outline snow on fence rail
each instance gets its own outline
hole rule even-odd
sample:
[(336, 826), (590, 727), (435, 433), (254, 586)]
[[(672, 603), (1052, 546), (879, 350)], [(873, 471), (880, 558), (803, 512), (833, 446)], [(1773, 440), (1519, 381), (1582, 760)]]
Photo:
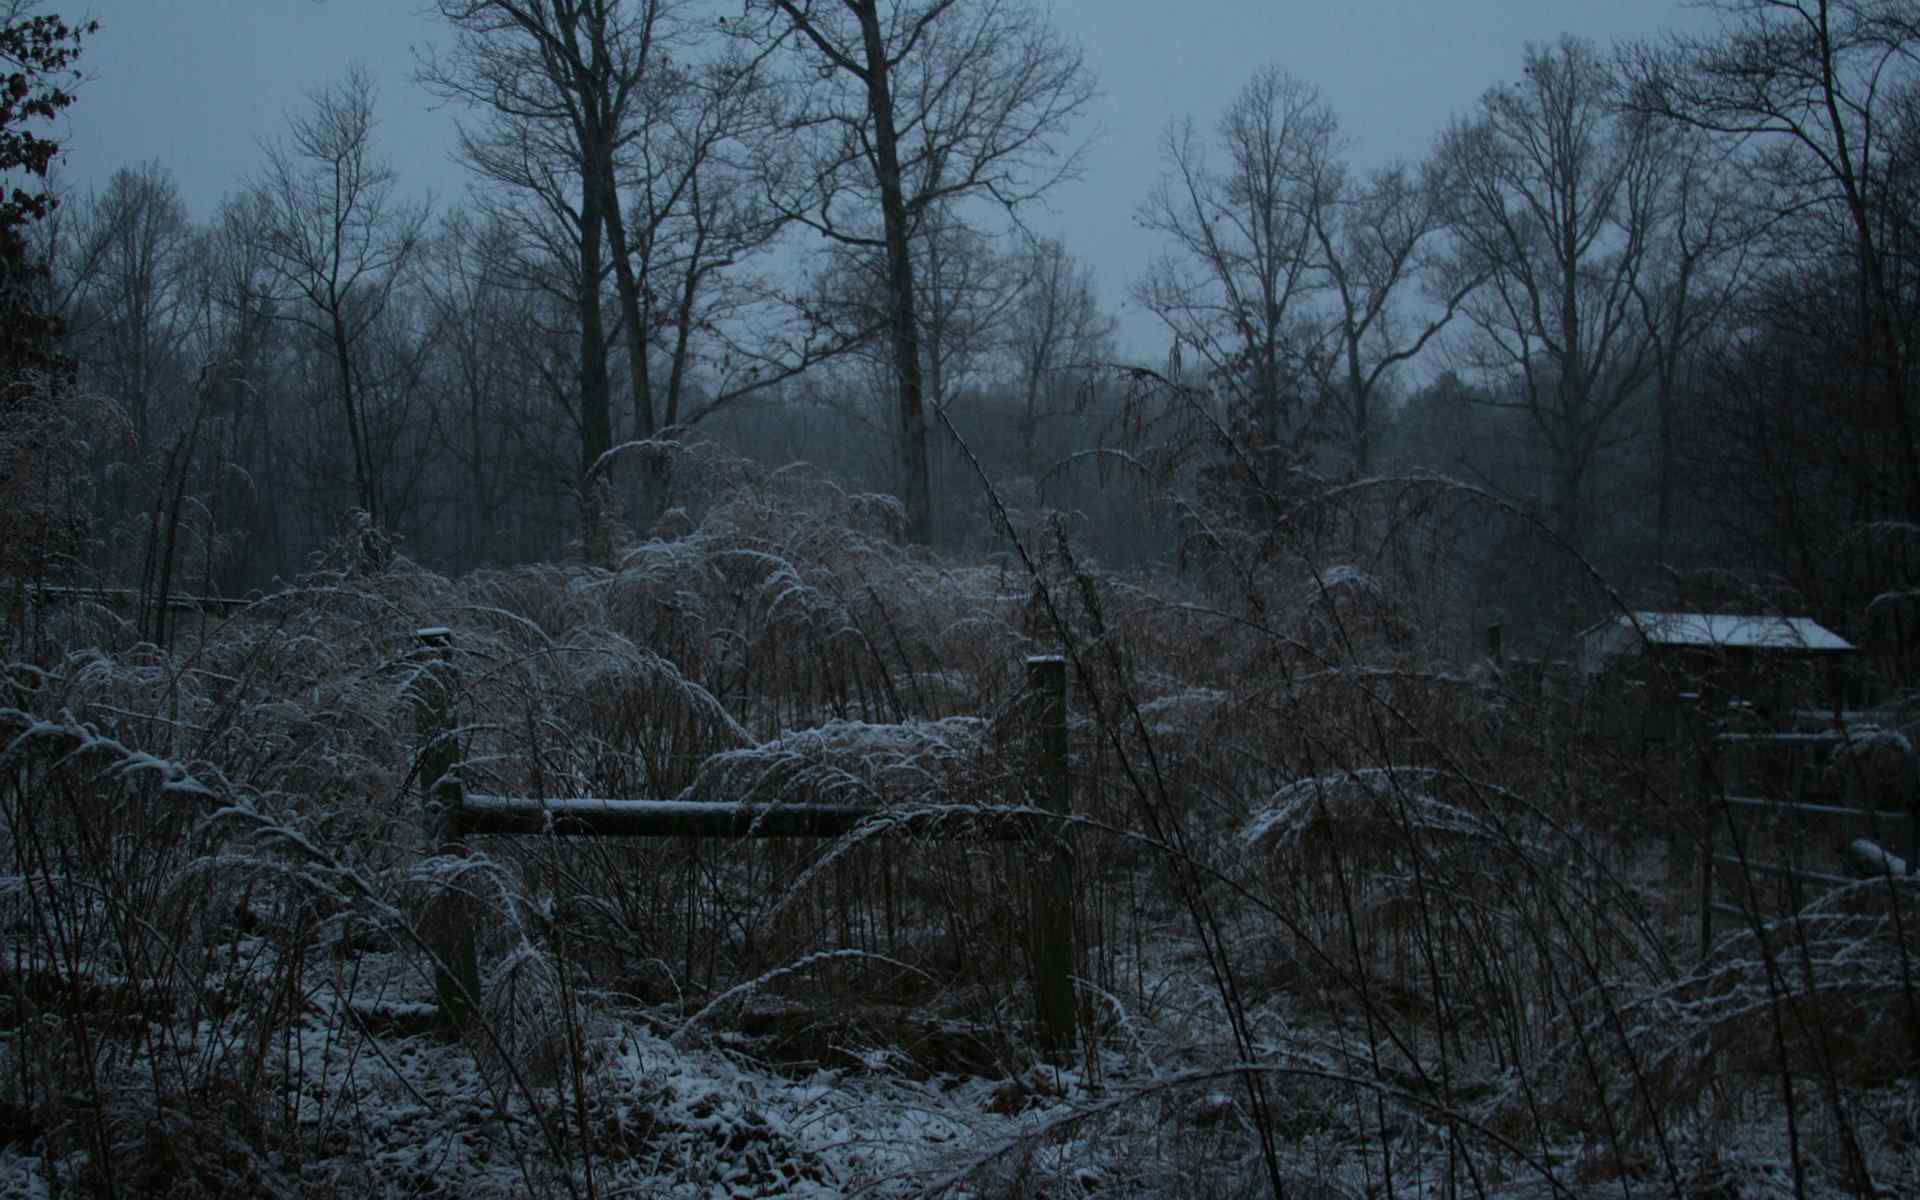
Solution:
[(965, 805), (919, 805), (902, 810), (866, 806), (673, 800), (628, 800), (589, 798), (545, 800), (531, 798), (467, 793), (461, 788), (448, 799), (454, 836), (511, 835), (768, 839), (775, 838), (835, 838), (857, 833), (900, 833), (945, 838), (973, 838), (990, 841), (1030, 840), (1056, 819), (1044, 808)]
[[(1039, 1041), (1051, 1055), (1071, 1050), (1075, 1036), (1072, 852), (1065, 833), (1070, 819), (1065, 659), (1048, 656), (1027, 659), (1028, 715), (1035, 726), (1029, 770), (1031, 805), (921, 804), (901, 809), (852, 805), (598, 798), (552, 799), (467, 793), (453, 773), (456, 684), (451, 630), (435, 627), (416, 631), (420, 667), (412, 698), (421, 746), (415, 773), (434, 802), (438, 853), (461, 853), (463, 839), (475, 836), (566, 836), (717, 838), (831, 838), (904, 833), (928, 838), (1030, 841), (1036, 845), (1034, 896), (1029, 916)], [(451, 897), (430, 923), (439, 968), (436, 983), (443, 1021), (458, 1028), (471, 1021), (479, 988), (474, 934), (470, 920)]]
[[(1713, 949), (1715, 915), (1729, 917), (1747, 929), (1778, 914), (1801, 911), (1811, 901), (1866, 879), (1920, 874), (1920, 758), (1909, 740), (1893, 735), (1834, 733), (1720, 733), (1706, 740), (1700, 764), (1703, 828), (1699, 915), (1701, 955)], [(1890, 792), (1898, 797), (1898, 808), (1871, 806)]]

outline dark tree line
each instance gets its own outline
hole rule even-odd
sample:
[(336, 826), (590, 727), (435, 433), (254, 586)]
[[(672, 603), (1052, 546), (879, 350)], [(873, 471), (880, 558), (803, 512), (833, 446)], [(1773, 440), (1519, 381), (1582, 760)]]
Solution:
[[(1440, 471), (1538, 517), (1538, 535), (1633, 587), (1679, 604), (1734, 604), (1732, 579), (1856, 629), (1907, 619), (1920, 483), (1914, 368), (1916, 213), (1920, 213), (1920, 28), (1901, 7), (1870, 0), (1719, 0), (1716, 32), (1605, 48), (1571, 37), (1538, 47), (1416, 159), (1362, 170), (1339, 119), (1313, 85), (1277, 66), (1259, 72), (1212, 125), (1177, 118), (1162, 139), (1164, 174), (1138, 208), (1165, 252), (1136, 271), (1132, 297), (1162, 322), (1170, 352), (1144, 376), (1114, 370), (1113, 324), (1082, 265), (1056, 243), (998, 223), (1074, 170), (1094, 83), (1077, 49), (1016, 0), (751, 4), (725, 20), (686, 0), (444, 0), (449, 48), (420, 64), (419, 84), (458, 105), (472, 197), (434, 212), (415, 202), (378, 136), (381, 95), (356, 71), (311, 96), (215, 215), (191, 218), (162, 163), (128, 166), (88, 197), (18, 193), (5, 208), (6, 303), (43, 324), (7, 323), (124, 418), (125, 438), (82, 437), (98, 561), (127, 578), (168, 509), (171, 547), (217, 589), (260, 587), (350, 534), (449, 569), (575, 553), (604, 566), (670, 508), (700, 502), (674, 479), (674, 458), (705, 437), (766, 461), (797, 454), (900, 501), (904, 539), (963, 549), (995, 537), (972, 464), (945, 436), (951, 423), (1021, 510), (1070, 509), (1115, 563), (1176, 554), (1171, 509), (1100, 474), (1141, 477), (1176, 509), (1223, 496), (1261, 544), (1288, 503), (1355, 478)], [(23, 69), (5, 128), (54, 112), (77, 34), (49, 18), (14, 19), (5, 52)], [(1459, 542), (1460, 567), (1536, 593), (1527, 603), (1576, 619), (1552, 572), (1515, 582), (1511, 538), (1473, 535)], [(1179, 387), (1199, 435), (1154, 475), (1141, 379)], [(10, 161), (43, 168), (51, 144), (8, 132)], [(1346, 544), (1361, 546), (1378, 511), (1349, 518)]]

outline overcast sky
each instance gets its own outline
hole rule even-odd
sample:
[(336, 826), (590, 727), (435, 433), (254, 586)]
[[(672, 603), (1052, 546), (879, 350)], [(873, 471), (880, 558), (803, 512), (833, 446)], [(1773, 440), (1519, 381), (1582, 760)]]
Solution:
[[(1339, 113), (1361, 164), (1422, 153), (1450, 116), (1464, 112), (1489, 85), (1517, 76), (1524, 47), (1571, 31), (1603, 43), (1701, 23), (1701, 15), (1677, 0), (1056, 0), (1054, 22), (1083, 45), (1105, 91), (1087, 132), (1099, 131), (1082, 180), (1062, 187), (1031, 223), (1064, 236), (1075, 253), (1096, 263), (1107, 306), (1120, 308), (1126, 287), (1158, 247), (1133, 221), (1133, 211), (1158, 173), (1157, 138), (1170, 117), (1190, 114), (1206, 127), (1257, 68), (1271, 62), (1318, 86)], [(335, 80), (357, 61), (380, 83), (382, 147), (409, 185), (456, 203), (467, 182), (448, 156), (453, 117), (412, 84), (415, 53), (440, 37), (439, 24), (414, 0), (47, 0), (46, 11), (97, 18), (102, 27), (82, 55), (89, 78), (64, 122), (63, 182), (82, 193), (103, 183), (117, 167), (156, 159), (172, 171), (196, 219), (204, 217), (259, 164), (258, 140), (274, 135), (308, 90)], [(1138, 351), (1160, 338), (1150, 320), (1129, 312), (1122, 329)]]

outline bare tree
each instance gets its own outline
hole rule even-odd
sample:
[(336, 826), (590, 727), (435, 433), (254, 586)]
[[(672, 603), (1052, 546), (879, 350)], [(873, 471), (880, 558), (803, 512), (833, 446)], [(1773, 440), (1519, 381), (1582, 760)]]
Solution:
[(269, 340), (274, 318), (272, 283), (264, 240), (256, 232), (270, 221), (267, 198), (255, 192), (244, 192), (226, 199), (210, 221), (194, 231), (185, 259), (182, 325), (195, 362), (227, 361), (242, 365), (241, 377), (249, 374), (253, 359)]
[(1110, 358), (1115, 322), (1101, 309), (1090, 266), (1075, 260), (1060, 239), (1034, 239), (1026, 246), (1016, 266), (1020, 287), (1009, 323), (1007, 345), (1018, 380), (1020, 404), (1020, 432), (1023, 465), (1029, 473), (1037, 471), (1036, 444), (1041, 420), (1074, 411), (1067, 398), (1078, 385), (1075, 373), (1089, 371)]
[[(708, 409), (791, 373), (812, 358), (776, 336), (749, 349), (730, 340), (738, 314), (754, 299), (726, 275), (772, 240), (781, 224), (750, 189), (739, 142), (763, 131), (768, 116), (758, 97), (760, 62), (729, 40), (717, 54), (700, 42), (680, 0), (438, 0), (437, 9), (457, 33), (451, 51), (421, 64), (420, 78), (430, 89), (480, 109), (485, 120), (462, 132), (462, 154), (477, 174), (531, 203), (521, 214), (544, 251), (542, 271), (564, 264), (564, 279), (548, 279), (568, 294), (577, 314), (583, 537), (591, 561), (611, 561), (614, 416), (608, 348), (617, 341), (625, 350), (633, 436), (641, 439), (700, 418), (685, 403), (698, 340), (722, 342), (723, 383)], [(650, 471), (643, 505), (664, 504), (665, 475)], [(652, 352), (663, 341), (667, 353), (663, 380)], [(615, 306), (609, 314), (604, 291), (611, 276)]]
[(1019, 280), (1008, 257), (988, 234), (959, 220), (951, 204), (941, 204), (926, 213), (914, 238), (918, 255), (919, 309), (923, 318), (926, 395), (936, 405), (946, 406), (976, 376), (1007, 338), (1006, 320), (1019, 291)]
[[(946, 405), (979, 373), (1009, 334), (1005, 321), (1022, 285), (1015, 266), (991, 235), (960, 220), (947, 204), (932, 207), (916, 226), (909, 244), (915, 266), (916, 310), (920, 314), (921, 370), (926, 399), (934, 405)], [(816, 303), (830, 322), (878, 372), (876, 391), (891, 396), (898, 374), (890, 336), (891, 303), (887, 296), (888, 266), (884, 254), (871, 247), (843, 247), (816, 283)]]
[(318, 336), (329, 349), (335, 389), (351, 450), (356, 503), (375, 525), (388, 518), (381, 448), (371, 436), (358, 349), (366, 333), (381, 319), (417, 247), (426, 217), (425, 207), (402, 202), (396, 195), (396, 173), (375, 155), (375, 89), (371, 78), (357, 66), (340, 83), (310, 93), (307, 111), (289, 116), (287, 138), (266, 147), (267, 166), (252, 186), (263, 223), (257, 230), (268, 268), (297, 302), (281, 310), (284, 318)]
[(1315, 88), (1272, 66), (1259, 71), (1227, 107), (1216, 128), (1217, 162), (1190, 117), (1171, 123), (1163, 135), (1162, 152), (1167, 168), (1138, 212), (1143, 225), (1165, 236), (1171, 247), (1133, 288), (1134, 297), (1168, 326), (1178, 348), (1191, 348), (1251, 419), (1249, 433), (1265, 458), (1302, 438), (1324, 366), (1319, 360), (1322, 338), (1313, 298), (1327, 282), (1317, 234), (1341, 186), (1339, 121)]
[[(823, 347), (778, 336), (767, 285), (746, 275), (744, 268), (786, 225), (780, 214), (766, 202), (753, 171), (750, 146), (775, 135), (774, 110), (763, 95), (763, 62), (731, 43), (704, 63), (674, 67), (674, 80), (651, 90), (655, 100), (621, 165), (621, 184), (627, 200), (628, 253), (637, 304), (624, 319), (637, 315), (643, 336), (630, 342), (642, 353), (658, 337), (666, 358), (664, 375), (640, 365), (635, 388), (645, 382), (647, 401), (636, 391), (635, 432), (641, 437), (699, 422), (724, 405), (785, 379), (819, 358)], [(702, 342), (711, 377), (707, 400), (697, 405), (690, 401), (688, 383)]]
[(805, 142), (793, 159), (770, 162), (769, 191), (785, 214), (840, 245), (884, 253), (892, 358), (898, 382), (896, 406), (908, 538), (921, 545), (933, 540), (922, 323), (912, 244), (915, 231), (935, 207), (979, 197), (1010, 210), (1037, 196), (1072, 170), (1078, 157), (1059, 142), (1095, 94), (1081, 51), (1066, 42), (1035, 10), (1019, 0), (900, 0), (750, 0), (739, 28), (762, 44), (787, 44), (792, 50), (790, 129)]
[(1586, 542), (1589, 472), (1598, 454), (1618, 436), (1617, 416), (1649, 378), (1654, 347), (1637, 305), (1638, 289), (1649, 265), (1670, 141), (1651, 120), (1622, 112), (1616, 76), (1590, 43), (1566, 36), (1551, 47), (1529, 48), (1521, 82), (1493, 88), (1482, 97), (1475, 117), (1454, 123), (1445, 134), (1443, 152), (1463, 186), (1457, 271), (1487, 280), (1463, 309), (1475, 330), (1475, 364), (1490, 374), (1518, 381), (1514, 390), (1488, 389), (1495, 402), (1520, 407), (1531, 417), (1552, 458), (1550, 514), (1555, 531), (1577, 548)]
[(1852, 323), (1862, 352), (1856, 359), (1854, 388), (1875, 413), (1877, 450), (1862, 462), (1884, 463), (1896, 483), (1892, 511), (1906, 521), (1920, 520), (1920, 418), (1914, 411), (1911, 379), (1916, 356), (1916, 324), (1907, 318), (1915, 231), (1890, 199), (1888, 184), (1900, 174), (1902, 96), (1911, 90), (1920, 49), (1920, 22), (1909, 5), (1872, 0), (1708, 0), (1722, 22), (1717, 33), (1671, 37), (1664, 45), (1636, 47), (1627, 57), (1632, 103), (1643, 112), (1747, 140), (1753, 151), (1744, 163), (1750, 177), (1765, 185), (1783, 222), (1769, 244), (1769, 255), (1816, 277), (1835, 259), (1847, 262), (1854, 278)]
[(1701, 348), (1721, 324), (1751, 282), (1752, 249), (1762, 240), (1767, 217), (1759, 205), (1739, 194), (1740, 180), (1729, 157), (1732, 147), (1724, 140), (1691, 131), (1674, 132), (1650, 265), (1635, 282), (1635, 295), (1650, 346), (1657, 423), (1655, 541), (1655, 560), (1664, 567), (1671, 559), (1679, 478), (1678, 444), (1689, 375)]
[[(187, 405), (203, 403), (211, 420), (206, 450), (227, 467), (210, 502), (230, 536), (248, 542), (249, 553), (215, 563), (214, 584), (219, 594), (237, 594), (294, 572), (304, 557), (284, 523), (290, 499), (306, 490), (290, 469), (289, 444), (326, 441), (301, 423), (308, 415), (284, 404), (286, 376), (292, 372), (285, 336), (290, 327), (279, 316), (278, 283), (261, 230), (271, 225), (270, 202), (261, 193), (243, 192), (228, 198), (209, 222), (192, 230), (182, 256), (175, 325), (185, 363), (194, 368), (216, 365), (200, 384), (180, 399)], [(323, 411), (331, 412), (338, 400), (323, 397)], [(181, 431), (192, 421), (190, 409), (177, 427)], [(331, 372), (322, 367), (320, 378), (330, 380)]]
[(193, 231), (171, 174), (155, 162), (136, 169), (124, 168), (114, 174), (103, 193), (89, 198), (75, 220), (71, 282), (79, 290), (70, 306), (69, 332), (95, 376), (128, 416), (139, 445), (148, 444), (152, 412), (168, 390), (184, 392), (187, 382), (177, 358), (184, 291), (181, 285)]
[[(1001, 352), (1014, 333), (1010, 322), (1023, 285), (1018, 265), (987, 232), (960, 221), (947, 205), (936, 205), (918, 224), (911, 241), (920, 329), (921, 375), (926, 403), (953, 416), (950, 405), (1002, 362)], [(858, 383), (832, 403), (848, 419), (868, 428), (884, 448), (884, 461), (902, 462), (897, 405), (899, 370), (895, 362), (886, 256), (872, 247), (835, 246), (826, 269), (815, 278), (809, 308), (823, 327), (840, 339), (857, 368)], [(929, 453), (929, 495), (941, 496), (943, 456)], [(889, 471), (876, 475), (876, 486), (886, 487)]]
[[(1442, 332), (1483, 279), (1476, 272), (1458, 272), (1448, 279), (1431, 273), (1437, 245), (1451, 227), (1456, 209), (1457, 183), (1439, 158), (1414, 166), (1397, 163), (1375, 172), (1362, 183), (1343, 185), (1329, 201), (1312, 210), (1315, 239), (1334, 305), (1328, 399), (1337, 414), (1355, 473), (1371, 474), (1380, 421), (1376, 394), (1395, 368), (1419, 355)], [(1435, 280), (1430, 298), (1440, 309), (1408, 320), (1401, 309), (1405, 291), (1424, 276)]]
[(485, 561), (512, 481), (504, 465), (513, 423), (504, 409), (512, 393), (523, 390), (522, 368), (512, 334), (523, 286), (513, 260), (513, 229), (499, 222), (479, 223), (462, 210), (444, 219), (427, 252), (431, 267), (425, 284), (443, 364), (443, 400), (438, 431), (465, 485), (460, 524), (469, 530), (463, 549), (472, 561)]
[(470, 105), (484, 114), (481, 126), (461, 129), (461, 154), (479, 176), (535, 201), (535, 229), (548, 242), (549, 260), (567, 269), (561, 285), (576, 308), (579, 343), (577, 393), (581, 446), (581, 533), (589, 562), (611, 563), (614, 519), (611, 482), (602, 462), (613, 444), (608, 318), (602, 303), (608, 272), (616, 272), (636, 387), (644, 389), (644, 327), (638, 315), (637, 283), (627, 258), (616, 165), (622, 144), (638, 126), (668, 4), (650, 0), (438, 0), (436, 8), (456, 33), (449, 52), (421, 63), (420, 79), (429, 89)]

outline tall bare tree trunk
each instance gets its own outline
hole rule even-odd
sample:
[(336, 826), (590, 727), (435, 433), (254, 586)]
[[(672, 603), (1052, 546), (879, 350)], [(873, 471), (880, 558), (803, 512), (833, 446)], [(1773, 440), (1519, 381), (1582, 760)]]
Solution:
[(866, 57), (868, 99), (874, 123), (876, 173), (881, 195), (891, 308), (891, 342), (898, 386), (897, 409), (908, 539), (916, 545), (932, 545), (933, 535), (924, 388), (912, 258), (909, 243), (909, 221), (902, 183), (897, 134), (887, 68), (888, 59), (876, 4), (871, 1), (854, 5), (860, 24)]
[(614, 509), (607, 466), (601, 459), (612, 446), (607, 344), (600, 303), (600, 283), (604, 274), (603, 224), (606, 199), (602, 191), (602, 176), (595, 161), (604, 149), (596, 147), (583, 173), (578, 310), (581, 328), (580, 405), (582, 448), (580, 508), (583, 555), (590, 564), (611, 568), (614, 555)]
[(381, 510), (372, 474), (371, 458), (353, 385), (352, 358), (344, 320), (337, 306), (332, 313), (331, 327), (332, 333), (331, 344), (339, 379), (338, 387), (351, 447), (357, 500), (360, 508), (366, 512), (371, 526), (377, 529), (385, 514)]

